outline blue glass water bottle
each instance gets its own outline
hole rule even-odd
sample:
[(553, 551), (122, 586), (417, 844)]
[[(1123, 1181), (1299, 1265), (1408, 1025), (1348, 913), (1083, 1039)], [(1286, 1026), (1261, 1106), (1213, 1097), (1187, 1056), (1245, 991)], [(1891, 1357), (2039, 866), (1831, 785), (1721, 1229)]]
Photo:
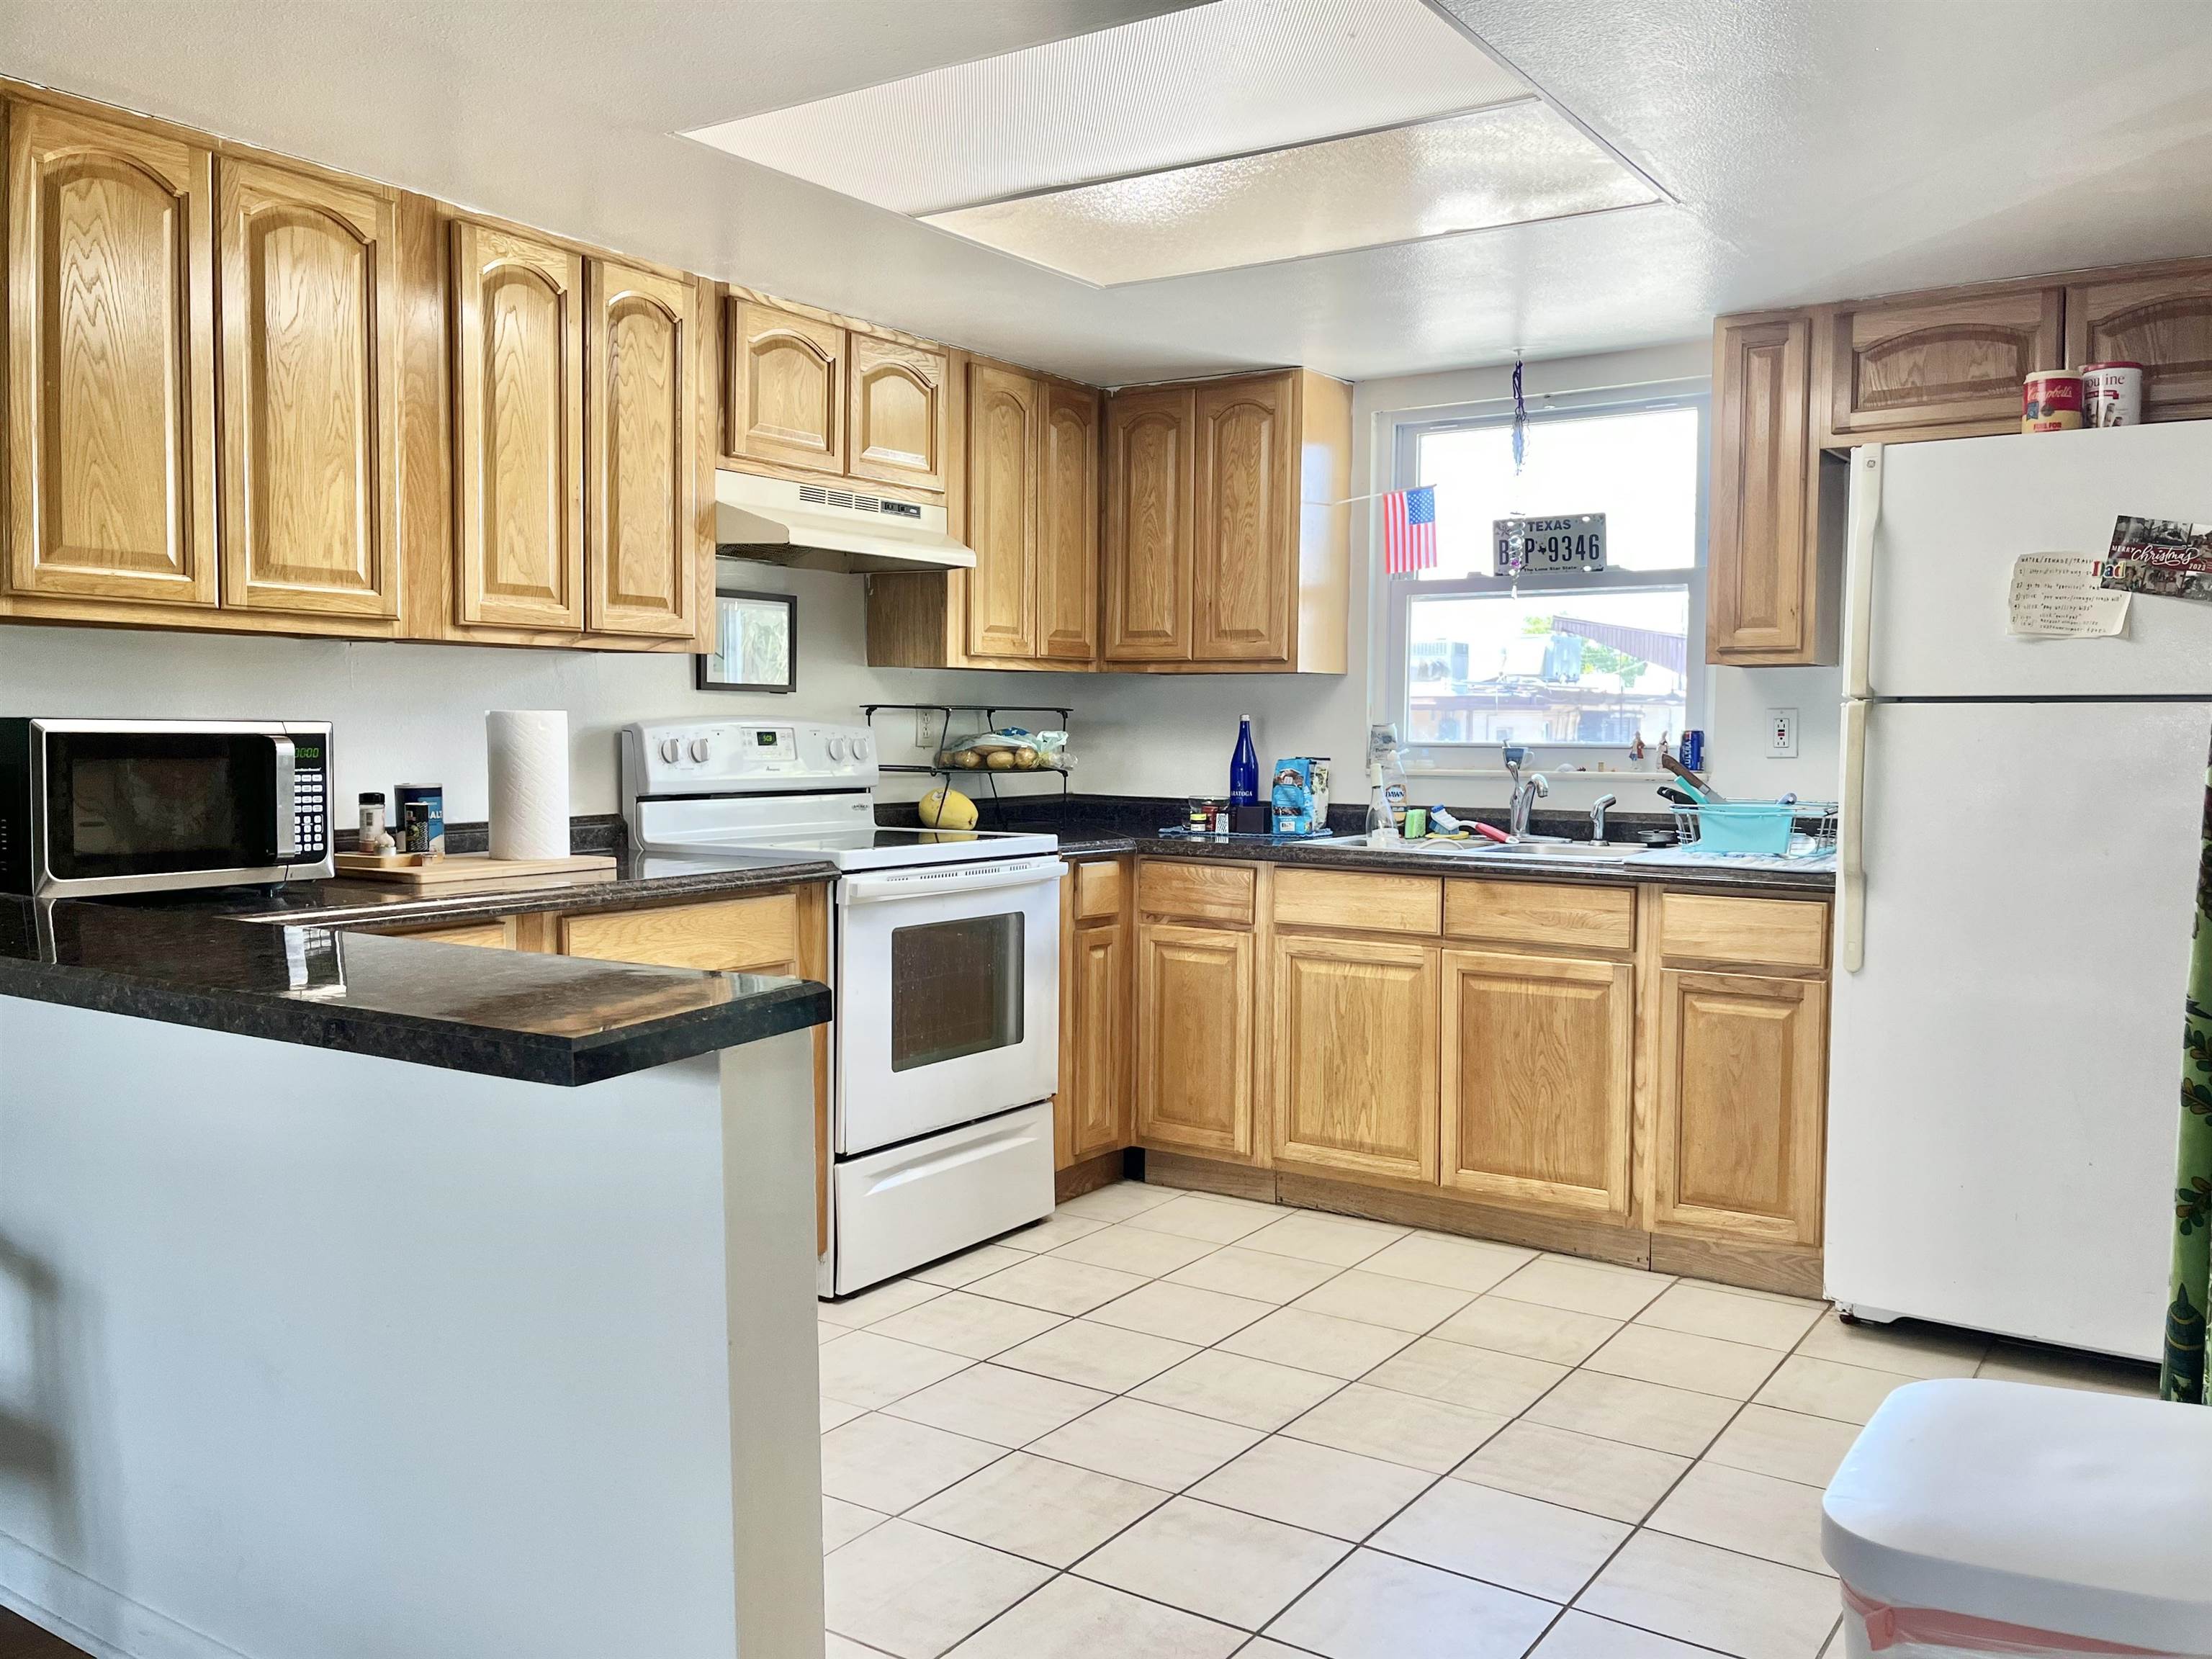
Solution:
[(1250, 716), (1240, 715), (1240, 730), (1231, 763), (1229, 798), (1231, 806), (1256, 805), (1258, 797), (1259, 769), (1251, 730)]

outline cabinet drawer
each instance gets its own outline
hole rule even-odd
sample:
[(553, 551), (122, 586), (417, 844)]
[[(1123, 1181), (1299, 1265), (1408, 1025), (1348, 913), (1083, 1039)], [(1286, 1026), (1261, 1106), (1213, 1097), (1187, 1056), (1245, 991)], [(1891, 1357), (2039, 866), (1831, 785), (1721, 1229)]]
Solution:
[(376, 929), (379, 933), (431, 942), (499, 949), (512, 949), (515, 944), (511, 919), (495, 918), (416, 927)]
[(1249, 866), (1146, 860), (1139, 864), (1139, 908), (1147, 915), (1249, 926), (1255, 919), (1255, 871)]
[(1668, 892), (1662, 899), (1662, 951), (1666, 958), (1801, 969), (1819, 969), (1826, 964), (1827, 906), (1821, 902)]
[(580, 957), (722, 971), (793, 971), (799, 956), (796, 896), (787, 892), (749, 898), (583, 915), (562, 918), (560, 936), (562, 953)]
[(1075, 915), (1079, 921), (1089, 921), (1119, 917), (1122, 908), (1124, 887), (1124, 866), (1121, 860), (1108, 860), (1075, 864), (1073, 870)]
[(1273, 915), (1277, 925), (1436, 936), (1441, 923), (1443, 881), (1439, 878), (1282, 868), (1276, 872), (1273, 886)]
[(1626, 953), (1634, 947), (1635, 893), (1632, 889), (1498, 880), (1462, 880), (1447, 882), (1444, 900), (1445, 932), (1453, 937)]

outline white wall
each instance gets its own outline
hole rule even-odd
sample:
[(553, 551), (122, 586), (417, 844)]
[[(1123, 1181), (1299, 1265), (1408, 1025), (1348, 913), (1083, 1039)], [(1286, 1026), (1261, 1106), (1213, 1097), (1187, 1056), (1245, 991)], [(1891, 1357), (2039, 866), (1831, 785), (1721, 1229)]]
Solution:
[[(354, 794), (402, 781), (441, 782), (455, 820), (481, 819), (485, 800), (482, 714), (491, 708), (562, 708), (571, 714), (574, 811), (591, 814), (618, 808), (615, 731), (631, 720), (678, 716), (856, 719), (862, 702), (1040, 700), (1073, 707), (1078, 787), (1093, 793), (1174, 795), (1224, 788), (1239, 713), (1253, 714), (1262, 765), (1281, 754), (1330, 754), (1339, 764), (1338, 799), (1359, 799), (1370, 695), (1379, 704), (1382, 670), (1369, 650), (1370, 510), (1354, 514), (1349, 672), (1341, 677), (1086, 675), (870, 670), (864, 665), (864, 592), (860, 578), (745, 565), (748, 586), (799, 595), (799, 690), (793, 698), (696, 691), (691, 658), (7, 625), (0, 628), (0, 711), (46, 714), (329, 718), (337, 724), (337, 815), (349, 823)], [(1731, 794), (1835, 793), (1838, 670), (1711, 670), (1705, 720), (1715, 781)], [(1485, 368), (1367, 382), (1355, 390), (1355, 493), (1388, 487), (1389, 459), (1372, 441), (1378, 415), (1482, 401), (1507, 395), (1510, 371)], [(1528, 396), (1680, 380), (1709, 372), (1709, 346), (1700, 342), (1528, 366)], [(1554, 773), (1553, 805), (1574, 809), (1610, 789), (1628, 809), (1656, 806), (1650, 786), (1610, 775)], [(1476, 805), (1503, 804), (1503, 778), (1444, 775), (1416, 782), (1415, 797)], [(1794, 763), (1764, 758), (1764, 709), (1775, 704), (1800, 709), (1801, 755)], [(912, 796), (919, 786), (892, 779), (886, 796)]]

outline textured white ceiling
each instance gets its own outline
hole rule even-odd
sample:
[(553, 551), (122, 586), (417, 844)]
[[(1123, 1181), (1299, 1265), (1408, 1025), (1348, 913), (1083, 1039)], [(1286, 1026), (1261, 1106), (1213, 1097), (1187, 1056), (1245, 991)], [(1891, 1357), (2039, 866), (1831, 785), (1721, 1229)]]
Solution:
[(707, 127), (689, 135), (746, 160), (916, 217), (1034, 191), (1359, 132), (1524, 97), (1528, 88), (1423, 0), (1213, 0), (1208, 3)]
[[(634, 252), (1100, 382), (1291, 362), (1354, 378), (1695, 337), (1723, 311), (2116, 261), (2212, 252), (2212, 5), (2177, 0), (1448, 0), (1451, 9), (1544, 92), (1647, 172), (1677, 203), (1101, 291), (672, 134), (1158, 14), (1176, 0), (0, 0), (0, 71), (166, 115)], [(1200, 96), (1208, 65), (1188, 69)]]

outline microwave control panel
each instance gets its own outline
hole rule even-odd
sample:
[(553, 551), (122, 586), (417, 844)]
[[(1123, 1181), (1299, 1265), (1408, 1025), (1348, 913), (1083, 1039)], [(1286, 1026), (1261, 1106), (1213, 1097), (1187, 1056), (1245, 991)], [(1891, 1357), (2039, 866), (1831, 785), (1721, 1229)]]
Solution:
[(635, 724), (623, 732), (624, 790), (631, 795), (690, 794), (873, 787), (878, 776), (873, 733), (867, 727), (803, 722), (672, 722)]
[(292, 863), (317, 863), (329, 853), (330, 804), (328, 796), (329, 741), (326, 736), (303, 731), (294, 736), (293, 805), (296, 848)]

